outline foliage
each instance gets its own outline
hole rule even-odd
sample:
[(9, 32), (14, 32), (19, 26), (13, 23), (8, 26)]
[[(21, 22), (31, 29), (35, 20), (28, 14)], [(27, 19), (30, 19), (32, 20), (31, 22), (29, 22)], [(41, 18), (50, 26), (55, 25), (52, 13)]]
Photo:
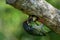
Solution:
[(60, 0), (45, 0), (54, 6), (55, 8), (60, 9), (60, 4), (59, 6)]

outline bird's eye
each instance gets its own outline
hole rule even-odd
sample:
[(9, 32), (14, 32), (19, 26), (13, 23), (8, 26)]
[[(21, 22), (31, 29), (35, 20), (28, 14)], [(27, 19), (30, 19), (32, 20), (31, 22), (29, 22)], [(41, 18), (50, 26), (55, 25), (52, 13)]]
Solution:
[(6, 0), (7, 5), (8, 4), (12, 4), (16, 2), (16, 0)]

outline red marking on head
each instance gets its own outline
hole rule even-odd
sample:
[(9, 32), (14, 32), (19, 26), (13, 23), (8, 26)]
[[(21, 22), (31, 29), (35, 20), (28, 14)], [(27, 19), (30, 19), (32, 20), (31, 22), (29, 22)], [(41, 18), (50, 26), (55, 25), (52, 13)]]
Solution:
[(38, 22), (44, 23), (44, 19), (41, 18), (37, 20), (40, 21)]

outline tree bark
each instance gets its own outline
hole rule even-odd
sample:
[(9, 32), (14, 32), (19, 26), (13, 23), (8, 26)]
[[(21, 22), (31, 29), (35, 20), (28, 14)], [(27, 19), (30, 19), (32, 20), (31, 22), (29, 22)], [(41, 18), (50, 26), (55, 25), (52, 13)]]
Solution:
[[(11, 0), (7, 0), (7, 3), (11, 5), (17, 9), (21, 10), (25, 13), (29, 15), (34, 15), (40, 18), (44, 19), (44, 20), (43, 24), (48, 25), (46, 26), (52, 29), (52, 30), (59, 34), (60, 34), (60, 10), (59, 10), (55, 8), (50, 4), (44, 0), (13, 0), (9, 1)], [(10, 2), (12, 1), (12, 3)]]

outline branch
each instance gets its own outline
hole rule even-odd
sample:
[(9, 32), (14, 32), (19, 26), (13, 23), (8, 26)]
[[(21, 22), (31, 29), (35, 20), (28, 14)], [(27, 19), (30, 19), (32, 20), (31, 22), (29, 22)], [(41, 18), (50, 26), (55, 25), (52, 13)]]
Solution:
[(25, 13), (29, 15), (34, 15), (40, 18), (43, 18), (44, 19), (44, 23), (43, 24), (47, 25), (47, 26), (57, 33), (59, 33), (60, 35), (60, 10), (59, 10), (55, 8), (50, 4), (44, 0), (7, 0), (7, 3), (11, 5), (17, 9), (21, 10)]

